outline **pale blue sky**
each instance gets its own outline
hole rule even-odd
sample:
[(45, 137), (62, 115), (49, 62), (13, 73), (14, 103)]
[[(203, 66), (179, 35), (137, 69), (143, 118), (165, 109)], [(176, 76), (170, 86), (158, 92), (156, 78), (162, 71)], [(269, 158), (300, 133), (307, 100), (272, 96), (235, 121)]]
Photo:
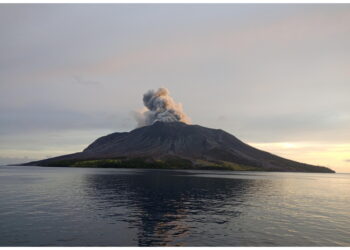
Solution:
[[(79, 151), (99, 136), (116, 131), (128, 131), (137, 126), (131, 112), (142, 107), (142, 94), (152, 88), (167, 87), (175, 100), (182, 103), (185, 111), (191, 118), (193, 123), (226, 130), (244, 141), (285, 156), (315, 164), (334, 165), (343, 172), (350, 168), (350, 93), (350, 5), (228, 4), (217, 5), (213, 4), (192, 5), (118, 4), (106, 5), (84, 4), (16, 5), (0, 4), (0, 162), (10, 162), (12, 158), (27, 157), (33, 159)], [(335, 161), (331, 156), (322, 160), (315, 158), (314, 153), (338, 149), (342, 145)], [(292, 143), (296, 148), (294, 153), (285, 152), (281, 143)], [(307, 150), (313, 153), (307, 157), (299, 155)]]

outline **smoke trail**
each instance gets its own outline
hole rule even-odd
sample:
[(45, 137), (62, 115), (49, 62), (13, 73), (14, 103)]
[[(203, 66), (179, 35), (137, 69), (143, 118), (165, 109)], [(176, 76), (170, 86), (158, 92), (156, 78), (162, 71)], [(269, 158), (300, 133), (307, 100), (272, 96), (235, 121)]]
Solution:
[(174, 122), (178, 121), (180, 122), (189, 123), (189, 119), (187, 115), (183, 112), (181, 103), (176, 103), (170, 95), (169, 91), (165, 88), (160, 88), (156, 91), (150, 90), (143, 95), (143, 102), (145, 106), (144, 109), (136, 114), (136, 119), (139, 127), (146, 126), (150, 125), (157, 121), (168, 122)]

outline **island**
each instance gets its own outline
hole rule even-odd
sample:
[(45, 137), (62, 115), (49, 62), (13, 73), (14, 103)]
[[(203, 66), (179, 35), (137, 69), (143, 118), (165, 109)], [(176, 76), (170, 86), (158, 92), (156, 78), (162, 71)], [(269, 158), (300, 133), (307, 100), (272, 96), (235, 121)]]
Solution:
[(27, 165), (61, 167), (91, 167), (114, 168), (146, 168), (169, 169), (197, 169), (220, 170), (247, 171), (267, 171), (290, 172), (313, 172), (334, 173), (335, 171), (325, 167), (312, 165), (289, 160), (255, 148), (241, 141), (234, 136), (220, 129), (212, 129), (197, 125), (191, 125), (181, 122), (165, 122), (157, 121), (151, 125), (138, 128), (128, 132), (114, 133), (101, 137), (96, 140), (81, 152), (46, 159), (22, 164)]

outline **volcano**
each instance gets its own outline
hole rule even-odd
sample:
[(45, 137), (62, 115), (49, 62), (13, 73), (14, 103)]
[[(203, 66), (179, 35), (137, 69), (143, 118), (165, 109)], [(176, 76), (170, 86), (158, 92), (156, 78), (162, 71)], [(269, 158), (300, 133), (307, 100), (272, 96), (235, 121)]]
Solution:
[(114, 133), (101, 137), (96, 140), (81, 152), (28, 163), (23, 165), (82, 167), (104, 167), (137, 168), (154, 168), (197, 169), (206, 169), (268, 171), (297, 172), (320, 172), (333, 173), (334, 171), (326, 167), (316, 166), (289, 160), (255, 148), (241, 141), (234, 136), (220, 129), (213, 129), (204, 127), (197, 125), (190, 125), (180, 122), (155, 122), (154, 124), (135, 129), (129, 132)]

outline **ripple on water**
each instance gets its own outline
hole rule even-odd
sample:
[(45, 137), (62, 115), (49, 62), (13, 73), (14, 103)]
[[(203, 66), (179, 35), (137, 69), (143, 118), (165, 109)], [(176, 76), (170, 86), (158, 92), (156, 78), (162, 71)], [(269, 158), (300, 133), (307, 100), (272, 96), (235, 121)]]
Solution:
[(84, 169), (17, 167), (13, 168), (2, 168), (0, 172), (0, 244), (4, 246), (100, 246), (133, 246), (137, 245), (170, 246), (180, 245), (185, 246), (350, 246), (349, 232), (350, 208), (350, 175), (326, 174), (280, 173), (236, 173), (212, 171), (177, 171), (106, 169)]

